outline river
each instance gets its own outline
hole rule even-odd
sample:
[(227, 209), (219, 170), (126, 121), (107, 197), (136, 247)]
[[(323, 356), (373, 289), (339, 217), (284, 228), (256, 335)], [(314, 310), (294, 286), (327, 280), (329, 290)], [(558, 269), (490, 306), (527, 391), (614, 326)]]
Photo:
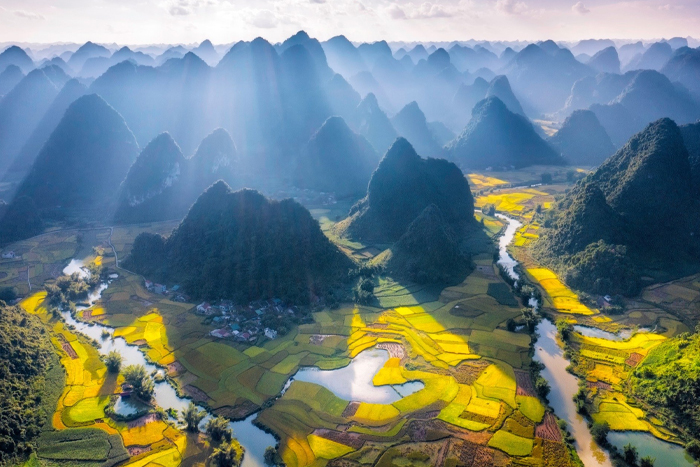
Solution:
[[(546, 368), (540, 373), (549, 383), (551, 390), (548, 396), (549, 404), (559, 418), (565, 420), (575, 440), (576, 451), (586, 467), (613, 467), (608, 453), (597, 444), (593, 438), (584, 417), (577, 413), (573, 397), (578, 390), (578, 378), (567, 371), (569, 361), (564, 358), (563, 351), (557, 339), (557, 330), (554, 324), (545, 318), (537, 325), (536, 332), (539, 337), (535, 345), (534, 359), (542, 363)], [(611, 432), (608, 437), (610, 443), (620, 449), (628, 443), (636, 446), (641, 456), (650, 455), (656, 459), (655, 467), (691, 467), (695, 465), (682, 447), (661, 440), (648, 433), (640, 432)], [(508, 223), (503, 235), (499, 239), (499, 257), (498, 264), (502, 265), (513, 279), (520, 280), (515, 268), (517, 261), (508, 253), (507, 248), (512, 241), (516, 232), (522, 225), (519, 221), (500, 214), (495, 215)], [(575, 330), (585, 335), (617, 341), (628, 339), (634, 332), (626, 330), (616, 334), (585, 326), (576, 326)], [(531, 298), (531, 304), (537, 309), (538, 303)], [(635, 332), (643, 332), (649, 329), (640, 329)]]
[[(76, 331), (92, 339), (98, 343), (98, 353), (105, 355), (114, 349), (122, 355), (124, 365), (143, 365), (149, 373), (164, 371), (148, 361), (138, 346), (129, 345), (123, 337), (112, 337), (114, 329), (102, 325), (98, 323), (87, 323), (76, 320), (69, 311), (63, 311), (62, 316), (66, 323), (74, 327)], [(228, 425), (233, 429), (236, 438), (244, 448), (245, 453), (241, 467), (264, 467), (263, 457), (266, 448), (277, 444), (276, 438), (252, 424), (258, 414), (253, 414), (243, 420), (232, 422)], [(166, 410), (171, 409), (180, 411), (189, 405), (190, 399), (179, 397), (173, 387), (167, 381), (162, 381), (155, 384), (154, 399), (157, 405)], [(132, 401), (119, 399), (114, 407), (123, 415), (131, 415), (143, 407)], [(77, 272), (82, 275), (86, 275), (83, 262), (79, 260), (71, 260), (70, 264), (62, 271), (66, 274)], [(89, 295), (89, 305), (93, 304), (100, 298), (101, 292), (108, 287), (109, 282), (102, 284)], [(210, 412), (200, 425), (202, 429), (211, 416)], [(103, 333), (108, 333), (110, 337), (103, 338)], [(82, 309), (87, 307), (77, 307)]]

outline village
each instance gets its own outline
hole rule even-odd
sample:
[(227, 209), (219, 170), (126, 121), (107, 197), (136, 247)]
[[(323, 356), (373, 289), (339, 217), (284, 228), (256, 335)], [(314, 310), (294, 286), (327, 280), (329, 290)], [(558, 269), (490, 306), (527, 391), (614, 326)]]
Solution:
[[(204, 324), (211, 324), (217, 328), (210, 331), (211, 336), (220, 339), (228, 339), (250, 345), (254, 345), (265, 339), (274, 340), (280, 335), (284, 335), (296, 324), (300, 324), (312, 320), (309, 311), (298, 307), (285, 304), (282, 300), (274, 298), (267, 300), (257, 300), (245, 305), (236, 305), (230, 300), (222, 300), (213, 303), (203, 302), (196, 306), (194, 312), (205, 317)], [(168, 290), (167, 286), (146, 279), (144, 283), (147, 290), (162, 295), (169, 295), (173, 301), (182, 302), (187, 302), (190, 298), (180, 291), (180, 287), (176, 284)]]

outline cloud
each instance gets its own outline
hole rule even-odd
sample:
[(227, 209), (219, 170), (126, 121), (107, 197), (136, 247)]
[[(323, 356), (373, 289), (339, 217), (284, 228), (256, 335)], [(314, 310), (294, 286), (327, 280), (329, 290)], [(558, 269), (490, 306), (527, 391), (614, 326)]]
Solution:
[(407, 16), (403, 9), (396, 4), (392, 4), (387, 10), (387, 12), (392, 19), (407, 19)]
[(309, 0), (311, 4), (312, 3), (317, 4), (322, 4), (326, 3), (326, 0)]
[(516, 15), (524, 13), (529, 8), (525, 2), (516, 0), (497, 0), (496, 5), (496, 9), (504, 13), (511, 15)]
[(164, 4), (170, 15), (175, 16), (186, 16), (192, 14), (199, 8), (205, 6), (216, 5), (216, 0), (170, 0)]
[(36, 13), (24, 10), (14, 10), (5, 8), (0, 5), (0, 10), (8, 12), (13, 14), (19, 17), (34, 20), (44, 20), (46, 19), (43, 15)]
[(413, 19), (443, 18), (453, 16), (453, 13), (441, 6), (427, 2), (425, 2), (417, 6), (411, 3), (407, 4), (402, 8), (398, 4), (394, 3), (389, 6), (386, 11), (391, 18), (396, 20)]
[(265, 29), (269, 29), (274, 28), (278, 25), (279, 21), (277, 17), (272, 11), (268, 10), (254, 10), (247, 22), (256, 27)]
[(583, 3), (582, 1), (578, 1), (577, 3), (572, 6), (572, 10), (577, 13), (583, 15), (590, 13), (591, 10), (586, 7)]

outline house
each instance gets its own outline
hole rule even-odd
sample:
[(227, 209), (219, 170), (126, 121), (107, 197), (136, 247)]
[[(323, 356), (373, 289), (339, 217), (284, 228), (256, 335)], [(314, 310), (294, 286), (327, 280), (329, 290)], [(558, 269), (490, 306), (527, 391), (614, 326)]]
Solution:
[(278, 333), (276, 332), (278, 331), (269, 328), (265, 328), (264, 333), (264, 335), (268, 338), (272, 340), (276, 338)]
[(172, 292), (177, 292), (180, 288), (180, 286), (178, 285), (174, 285), (171, 289)]
[(14, 259), (16, 256), (14, 251), (8, 251), (2, 253), (2, 258), (5, 259)]
[(606, 297), (600, 297), (596, 300), (596, 304), (600, 310), (601, 309), (608, 308), (612, 306), (611, 302), (611, 298), (608, 296), (604, 296)]
[(211, 305), (207, 302), (203, 302), (197, 306), (197, 311), (200, 313), (205, 314), (209, 314), (211, 311)]
[(164, 294), (168, 291), (167, 290), (166, 286), (161, 284), (155, 283), (153, 286), (153, 291), (158, 294)]
[(153, 289), (153, 282), (149, 280), (145, 280), (145, 282), (144, 284), (146, 289), (150, 291)]

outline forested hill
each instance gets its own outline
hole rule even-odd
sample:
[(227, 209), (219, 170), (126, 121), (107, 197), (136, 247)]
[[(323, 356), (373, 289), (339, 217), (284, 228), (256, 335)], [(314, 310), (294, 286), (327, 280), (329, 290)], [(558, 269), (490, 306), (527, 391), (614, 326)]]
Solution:
[(140, 234), (136, 239), (131, 254), (123, 263), (126, 267), (155, 280), (181, 284), (190, 295), (199, 298), (212, 299), (227, 298), (243, 303), (262, 298), (278, 298), (291, 302), (302, 304), (329, 293), (347, 274), (353, 263), (324, 236), (317, 222), (304, 207), (292, 200), (274, 201), (253, 190), (246, 189), (233, 192), (225, 182), (219, 181), (205, 191), (194, 204), (185, 218), (167, 239), (159, 235), (147, 233)]
[(558, 205), (557, 219), (550, 220), (554, 228), (546, 229), (534, 250), (541, 260), (556, 265), (566, 273), (567, 282), (576, 288), (595, 293), (617, 293), (632, 294), (638, 291), (639, 278), (636, 272), (646, 269), (668, 272), (672, 269), (696, 263), (700, 257), (700, 205), (696, 196), (688, 153), (678, 126), (671, 119), (661, 119), (649, 125), (595, 171), (577, 184)]

